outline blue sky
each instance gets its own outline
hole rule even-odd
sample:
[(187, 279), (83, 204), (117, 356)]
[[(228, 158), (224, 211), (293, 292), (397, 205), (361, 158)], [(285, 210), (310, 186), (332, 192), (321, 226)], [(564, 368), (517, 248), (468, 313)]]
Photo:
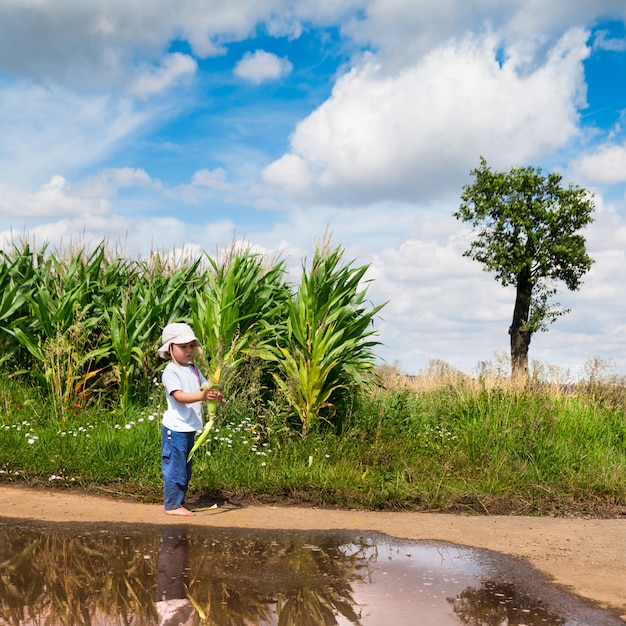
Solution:
[(374, 304), (388, 301), (377, 322), (381, 359), (415, 373), (437, 358), (465, 371), (475, 371), (480, 362), (497, 363), (506, 355), (514, 295), (462, 254), (472, 237), (466, 226), (451, 217), (481, 155), (496, 169), (530, 165), (562, 173), (564, 178), (595, 193), (595, 220), (585, 233), (594, 265), (577, 293), (560, 289), (557, 300), (572, 311), (531, 342), (530, 359), (575, 377), (596, 357), (618, 374), (626, 374), (626, 299), (622, 295), (626, 264), (626, 6), (622, 0), (375, 0), (320, 0), (315, 4), (285, 0), (242, 0), (236, 3), (195, 0), (0, 0), (0, 244), (25, 238), (63, 248), (71, 242), (122, 242), (127, 255), (144, 255), (155, 249), (173, 254), (213, 254), (236, 237), (260, 252), (285, 259), (293, 278), (327, 229), (357, 265), (369, 265), (369, 296)]

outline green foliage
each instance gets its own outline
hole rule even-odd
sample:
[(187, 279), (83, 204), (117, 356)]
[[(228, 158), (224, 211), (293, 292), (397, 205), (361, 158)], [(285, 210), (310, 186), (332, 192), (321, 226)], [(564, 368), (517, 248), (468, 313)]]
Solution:
[(142, 285), (140, 290), (136, 288), (123, 293), (117, 304), (112, 304), (103, 310), (103, 314), (110, 330), (110, 350), (115, 356), (116, 362), (115, 366), (119, 377), (119, 394), (122, 406), (129, 406), (133, 384), (137, 374), (144, 362), (146, 348), (149, 344), (156, 322), (155, 315), (156, 309), (147, 286)]
[(492, 271), (503, 285), (515, 285), (521, 275), (528, 273), (533, 284), (541, 289), (544, 280), (561, 280), (571, 291), (578, 288), (582, 275), (588, 271), (592, 262), (585, 250), (585, 238), (578, 232), (592, 221), (593, 203), (588, 191), (571, 185), (567, 189), (561, 186), (562, 176), (555, 172), (545, 177), (537, 167), (513, 168), (508, 172), (494, 172), (487, 165), (485, 160), (481, 158), (481, 166), (473, 171), (474, 183), (465, 187), (462, 197), (463, 203), (454, 217), (471, 223), (477, 230), (474, 241), (465, 255), (483, 263), (487, 271)]
[(567, 311), (549, 303), (550, 298), (556, 294), (554, 283), (559, 280), (570, 290), (578, 290), (583, 275), (589, 270), (593, 261), (586, 252), (584, 236), (579, 232), (592, 221), (593, 201), (588, 191), (571, 184), (566, 188), (561, 186), (562, 176), (555, 172), (543, 177), (540, 168), (513, 168), (508, 172), (491, 171), (482, 157), (480, 167), (473, 170), (474, 182), (464, 187), (461, 206), (455, 214), (456, 218), (469, 223), (475, 228), (474, 240), (464, 255), (482, 263), (485, 270), (494, 273), (503, 286), (514, 285), (518, 291), (510, 331), (513, 368), (527, 370), (527, 351), (532, 333), (542, 330)]
[(18, 289), (20, 308), (1, 328), (5, 343), (10, 346), (4, 364), (22, 366), (16, 373), (26, 374), (49, 391), (55, 411), (64, 416), (73, 399), (73, 390), (95, 375), (94, 364), (106, 351), (102, 346), (91, 349), (90, 338), (97, 332), (100, 316), (94, 309), (94, 290), (98, 287), (91, 278), (92, 272), (98, 269), (104, 254), (102, 247), (98, 248), (87, 258), (82, 251), (69, 258), (59, 258), (45, 254), (45, 248), (35, 255), (26, 245), (23, 250), (14, 249), (12, 255), (4, 253), (1, 273), (7, 281), (8, 291)]
[(90, 255), (78, 250), (64, 259), (51, 259), (45, 249), (34, 253), (27, 246), (2, 255), (0, 283), (15, 301), (0, 301), (0, 341), (5, 349), (0, 375), (0, 479), (102, 488), (154, 501), (161, 500), (159, 424), (165, 399), (158, 381), (156, 349), (163, 324), (182, 319), (195, 324), (214, 367), (222, 362), (233, 370), (224, 382), (229, 400), (217, 416), (214, 428), (194, 459), (193, 494), (330, 504), (352, 507), (507, 512), (554, 512), (626, 505), (626, 393), (623, 379), (605, 379), (594, 366), (587, 379), (556, 394), (538, 380), (518, 388), (489, 384), (486, 370), (475, 380), (437, 362), (431, 369), (440, 379), (437, 385), (417, 391), (409, 386), (384, 385), (370, 375), (374, 345), (372, 321), (380, 307), (367, 307), (363, 285), (366, 268), (342, 264), (342, 249), (317, 249), (309, 271), (304, 266), (300, 284), (290, 292), (283, 283), (283, 263), (267, 266), (260, 257), (244, 252), (203, 269), (198, 260), (176, 267), (155, 254), (146, 264), (108, 256), (102, 247)]
[[(235, 245), (219, 253), (217, 261), (208, 256), (176, 260), (154, 252), (145, 262), (112, 255), (102, 243), (91, 251), (79, 247), (57, 254), (44, 247), (35, 251), (27, 244), (2, 252), (0, 266), (0, 345), (3, 349), (0, 367), (41, 387), (48, 394), (54, 411), (64, 420), (76, 407), (99, 401), (128, 410), (135, 402), (147, 402), (163, 362), (155, 354), (162, 328), (171, 321), (191, 322), (203, 345), (206, 359), (203, 369), (209, 376), (218, 369), (222, 372), (221, 386), (230, 394), (244, 391), (238, 382), (242, 370), (258, 369), (260, 411), (266, 401), (275, 407), (282, 403), (271, 395), (277, 383), (296, 400), (289, 409), (293, 416), (319, 381), (324, 388), (303, 415), (306, 428), (317, 419), (320, 408), (330, 408), (339, 398), (330, 396), (339, 388), (358, 381), (361, 370), (372, 367), (374, 342), (364, 340), (374, 333), (370, 326), (375, 309), (367, 311), (357, 286), (367, 268), (352, 270), (338, 268), (340, 254), (337, 250), (324, 259), (318, 254), (314, 274), (302, 281), (304, 293), (292, 295), (284, 280), (285, 266)], [(277, 360), (275, 348), (291, 350), (293, 340), (305, 351), (313, 349), (313, 369), (328, 357), (329, 365), (307, 377), (291, 375), (286, 354)], [(310, 347), (297, 335), (295, 339), (285, 336), (293, 327), (309, 334)], [(297, 319), (302, 303), (314, 317)], [(313, 339), (312, 330), (320, 333)]]
[(373, 317), (383, 305), (367, 310), (364, 304), (365, 292), (360, 285), (368, 266), (354, 268), (349, 264), (341, 266), (343, 251), (340, 246), (330, 251), (317, 246), (310, 270), (303, 267), (301, 280), (297, 292), (286, 303), (287, 317), (278, 331), (276, 345), (268, 347), (263, 354), (276, 363), (278, 370), (274, 375), (276, 384), (300, 418), (302, 425), (302, 434), (306, 435), (320, 419), (331, 420), (336, 411), (336, 404), (340, 391), (363, 381), (362, 374), (372, 369), (373, 355), (371, 348), (378, 343), (370, 338), (374, 333), (371, 326)]
[(227, 374), (239, 368), (242, 363), (261, 351), (281, 314), (287, 297), (283, 282), (284, 268), (283, 262), (269, 267), (265, 266), (263, 257), (248, 250), (238, 252), (233, 248), (225, 250), (220, 263), (206, 256), (210, 269), (205, 273), (202, 281), (191, 302), (191, 312), (192, 322), (202, 344), (212, 371), (218, 367)]
[(10, 266), (4, 263), (0, 267), (0, 326), (4, 331), (2, 339), (0, 342), (0, 366), (5, 363), (10, 361), (17, 349), (10, 339), (13, 330), (19, 323), (21, 311), (26, 301), (25, 288), (24, 284), (18, 284), (12, 279)]

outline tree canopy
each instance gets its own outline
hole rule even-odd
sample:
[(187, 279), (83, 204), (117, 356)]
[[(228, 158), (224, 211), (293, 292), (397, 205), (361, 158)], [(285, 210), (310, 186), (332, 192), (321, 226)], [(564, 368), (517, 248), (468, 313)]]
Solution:
[(480, 166), (471, 172), (475, 182), (464, 186), (460, 208), (453, 214), (456, 218), (471, 224), (475, 230), (474, 240), (464, 255), (482, 263), (486, 271), (494, 272), (502, 286), (515, 285), (516, 297), (512, 322), (509, 330), (511, 345), (511, 359), (513, 375), (528, 372), (528, 348), (533, 333), (543, 329), (567, 311), (549, 300), (556, 292), (555, 284), (560, 281), (570, 290), (578, 290), (583, 276), (590, 268), (593, 262), (586, 250), (586, 241), (580, 231), (593, 221), (594, 202), (589, 191), (572, 184), (564, 188), (560, 173), (542, 174), (541, 169), (530, 167), (512, 167), (509, 172), (492, 171), (482, 156)]

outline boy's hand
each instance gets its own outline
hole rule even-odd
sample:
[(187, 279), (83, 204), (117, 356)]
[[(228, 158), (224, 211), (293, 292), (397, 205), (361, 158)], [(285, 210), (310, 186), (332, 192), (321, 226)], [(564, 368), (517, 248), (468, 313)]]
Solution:
[(203, 390), (204, 400), (216, 400), (224, 404), (226, 403), (226, 399), (224, 395), (217, 389), (213, 388), (205, 388)]

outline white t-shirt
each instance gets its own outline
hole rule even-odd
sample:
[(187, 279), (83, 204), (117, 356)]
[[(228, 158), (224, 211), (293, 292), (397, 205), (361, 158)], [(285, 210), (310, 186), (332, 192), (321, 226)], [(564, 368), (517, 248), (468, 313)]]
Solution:
[(202, 409), (202, 402), (198, 402), (187, 404), (179, 402), (172, 396), (172, 392), (179, 390), (186, 392), (192, 392), (199, 391), (201, 385), (207, 380), (194, 365), (179, 365), (170, 361), (165, 368), (162, 375), (162, 380), (166, 393), (168, 407), (163, 416), (163, 426), (176, 432), (189, 432), (201, 430), (203, 426)]

